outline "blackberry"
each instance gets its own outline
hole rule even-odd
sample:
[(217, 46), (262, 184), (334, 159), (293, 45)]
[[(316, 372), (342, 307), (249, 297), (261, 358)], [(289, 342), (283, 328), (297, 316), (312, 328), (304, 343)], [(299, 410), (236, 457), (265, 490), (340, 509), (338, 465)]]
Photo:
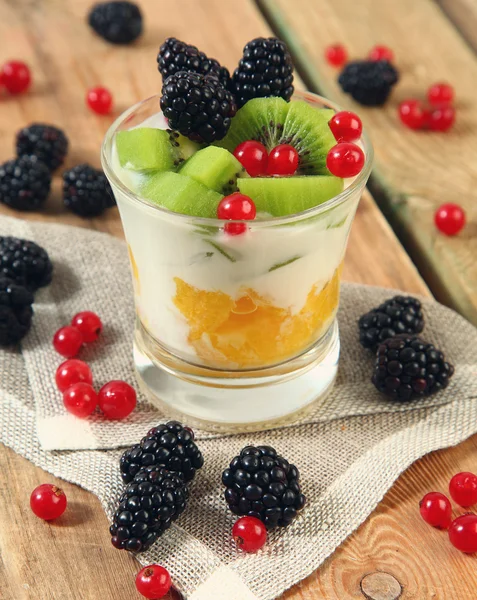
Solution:
[(411, 297), (395, 296), (367, 313), (361, 316), (358, 322), (360, 334), (360, 342), (363, 347), (375, 350), (379, 344), (387, 339), (400, 334), (416, 334), (422, 332), (424, 325), (424, 321), (421, 304), (418, 299)]
[(206, 54), (202, 52), (195, 46), (187, 44), (173, 37), (166, 39), (161, 46), (157, 57), (158, 69), (164, 80), (169, 76), (181, 71), (186, 71), (201, 74), (215, 74), (225, 89), (228, 89), (230, 85), (230, 75), (228, 69), (221, 66), (217, 60), (208, 58)]
[(233, 97), (220, 83), (214, 74), (203, 75), (185, 71), (180, 71), (168, 77), (163, 84), (160, 103), (164, 116), (168, 119), (170, 128), (195, 141), (210, 143), (221, 139), (226, 135), (231, 123), (231, 118), (236, 114), (236, 106)]
[(0, 276), (0, 346), (6, 346), (11, 345), (20, 341), (30, 329), (33, 313), (32, 304), (34, 300), (33, 295), (28, 289), (5, 277)]
[(277, 454), (276, 450), (267, 446), (247, 446), (230, 462), (230, 467), (222, 473), (222, 482), (226, 486), (225, 499), (231, 511), (237, 515), (246, 515), (258, 518), (266, 525), (267, 529), (272, 529), (278, 526), (287, 526), (294, 520), (298, 513), (305, 505), (305, 497), (302, 493), (299, 483), (299, 473), (296, 467)]
[(96, 33), (107, 41), (114, 44), (128, 44), (134, 41), (141, 35), (143, 28), (143, 20), (141, 12), (139, 8), (135, 3), (126, 1), (110, 1), (95, 4), (90, 11), (88, 18), (89, 24)]
[(46, 165), (39, 161), (37, 157), (33, 156), (21, 156), (23, 157), (8, 161), (0, 165), (0, 202), (16, 210), (31, 211), (40, 208), (45, 201), (50, 191), (51, 179), (50, 171)]
[(34, 242), (9, 236), (0, 236), (0, 276), (6, 277), (11, 279), (17, 283), (26, 287), (31, 291), (35, 291), (40, 287), (48, 285), (52, 279), (53, 266), (46, 251)]
[(362, 60), (348, 63), (344, 68), (339, 76), (338, 81), (343, 91), (350, 94), (354, 100), (363, 105), (372, 106), (376, 106), (384, 104), (388, 97), (393, 87), (397, 82), (399, 78), (398, 72), (390, 62), (385, 60), (378, 61)]
[(454, 367), (446, 361), (443, 353), (430, 344), (418, 337), (403, 334), (384, 341), (378, 348), (375, 367), (372, 382), (378, 390), (395, 400), (405, 401), (433, 394), (446, 387), (454, 372)]
[(34, 155), (50, 169), (50, 171), (55, 171), (64, 161), (67, 154), (68, 146), (68, 141), (63, 131), (60, 129), (51, 125), (38, 123), (34, 123), (18, 131), (16, 139), (16, 148), (17, 156)]
[(103, 213), (105, 209), (115, 205), (112, 189), (103, 171), (98, 170), (87, 164), (80, 164), (63, 173), (63, 200), (66, 207), (76, 214), (83, 217), (92, 217), (97, 216)]
[(194, 434), (190, 429), (175, 421), (171, 421), (165, 424), (160, 425), (150, 430), (140, 443), (125, 451), (120, 460), (120, 469), (122, 478), (125, 483), (129, 483), (142, 468), (150, 466), (160, 466), (178, 474), (187, 482), (193, 479), (197, 470), (203, 466), (203, 456), (194, 441)]
[(239, 108), (252, 98), (278, 96), (289, 102), (294, 90), (293, 83), (293, 67), (291, 57), (286, 44), (277, 38), (256, 38), (244, 46), (243, 56), (234, 72), (232, 79), (232, 88)]
[(187, 486), (179, 476), (164, 469), (155, 467), (148, 467), (139, 472), (131, 483), (127, 485), (119, 500), (119, 504), (114, 516), (110, 531), (113, 546), (135, 552), (146, 551), (163, 534), (185, 509), (189, 493)]

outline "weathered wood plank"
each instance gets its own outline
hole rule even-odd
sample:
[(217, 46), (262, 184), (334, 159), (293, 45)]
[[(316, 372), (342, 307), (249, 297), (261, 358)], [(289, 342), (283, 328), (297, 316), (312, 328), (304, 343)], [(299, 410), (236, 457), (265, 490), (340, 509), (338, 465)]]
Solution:
[[(309, 0), (260, 0), (261, 5), (292, 49), (307, 80), (316, 88), (345, 107), (359, 112), (372, 137), (376, 152), (375, 183), (381, 192), (383, 209), (389, 216), (434, 293), (473, 321), (477, 323), (477, 231), (475, 207), (477, 198), (477, 172), (473, 159), (477, 146), (477, 109), (474, 86), (477, 76), (477, 58), (438, 6), (431, 0), (378, 0), (323, 0), (319, 3)], [(401, 80), (388, 103), (381, 109), (361, 107), (342, 92), (337, 82), (337, 72), (324, 60), (324, 47), (338, 41), (346, 45), (352, 58), (364, 57), (375, 43), (386, 43), (394, 50)], [(428, 86), (438, 80), (447, 80), (455, 86), (457, 97), (457, 124), (452, 130), (444, 134), (411, 131), (400, 124), (397, 114), (397, 103), (408, 97), (424, 97)], [(438, 234), (433, 223), (434, 210), (441, 204), (450, 201), (461, 203), (467, 212), (469, 224), (460, 235), (452, 239)]]

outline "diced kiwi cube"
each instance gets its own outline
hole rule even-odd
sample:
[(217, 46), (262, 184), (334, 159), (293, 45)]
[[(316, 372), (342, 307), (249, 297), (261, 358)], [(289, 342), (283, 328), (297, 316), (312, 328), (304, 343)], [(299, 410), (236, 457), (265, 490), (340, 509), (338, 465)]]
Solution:
[(116, 143), (120, 165), (124, 168), (130, 169), (136, 171), (163, 171), (176, 169), (180, 155), (179, 149), (175, 145), (171, 144), (169, 132), (155, 128), (148, 128), (144, 127), (121, 131), (116, 134)]
[(182, 166), (179, 171), (181, 175), (186, 175), (209, 188), (221, 193), (229, 191), (231, 187), (235, 186), (236, 179), (243, 170), (242, 166), (238, 160), (226, 149), (210, 146), (200, 150), (191, 156)]

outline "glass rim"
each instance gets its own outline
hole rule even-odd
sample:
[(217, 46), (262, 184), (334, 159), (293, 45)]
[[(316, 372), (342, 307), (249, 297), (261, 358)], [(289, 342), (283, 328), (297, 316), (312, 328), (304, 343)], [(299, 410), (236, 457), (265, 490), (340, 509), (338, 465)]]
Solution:
[[(301, 212), (286, 216), (261, 218), (253, 221), (227, 220), (176, 213), (160, 206), (134, 192), (122, 182), (112, 167), (110, 159), (112, 142), (115, 134), (123, 123), (134, 113), (151, 101), (157, 100), (158, 113), (160, 94), (154, 94), (128, 108), (117, 117), (107, 130), (101, 146), (101, 159), (102, 167), (109, 181), (116, 187), (130, 200), (157, 211), (165, 217), (177, 221), (210, 227), (224, 226), (226, 223), (243, 222), (254, 228), (260, 228), (294, 223), (317, 216), (346, 202), (360, 187), (364, 187), (369, 177), (372, 168), (374, 153), (370, 139), (363, 127), (361, 139), (364, 148), (365, 162), (362, 169), (351, 184), (336, 196), (318, 205)], [(295, 90), (291, 100), (296, 98), (321, 104), (323, 108), (330, 108), (337, 112), (343, 110), (340, 106), (319, 95), (307, 91)]]

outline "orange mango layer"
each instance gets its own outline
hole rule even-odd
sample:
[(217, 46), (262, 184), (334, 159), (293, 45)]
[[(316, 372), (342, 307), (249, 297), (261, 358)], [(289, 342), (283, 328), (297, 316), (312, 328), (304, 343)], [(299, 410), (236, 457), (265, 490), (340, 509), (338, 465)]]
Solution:
[(223, 292), (202, 290), (187, 283), (179, 278), (175, 278), (176, 294), (172, 301), (187, 321), (189, 328), (188, 340), (202, 360), (211, 366), (248, 368), (259, 367), (277, 363), (297, 355), (313, 344), (319, 337), (324, 327), (336, 313), (339, 299), (340, 265), (329, 282), (317, 294), (317, 285), (312, 286), (302, 309), (294, 315), (289, 309), (275, 306), (267, 299), (251, 288), (243, 289), (236, 300)]

